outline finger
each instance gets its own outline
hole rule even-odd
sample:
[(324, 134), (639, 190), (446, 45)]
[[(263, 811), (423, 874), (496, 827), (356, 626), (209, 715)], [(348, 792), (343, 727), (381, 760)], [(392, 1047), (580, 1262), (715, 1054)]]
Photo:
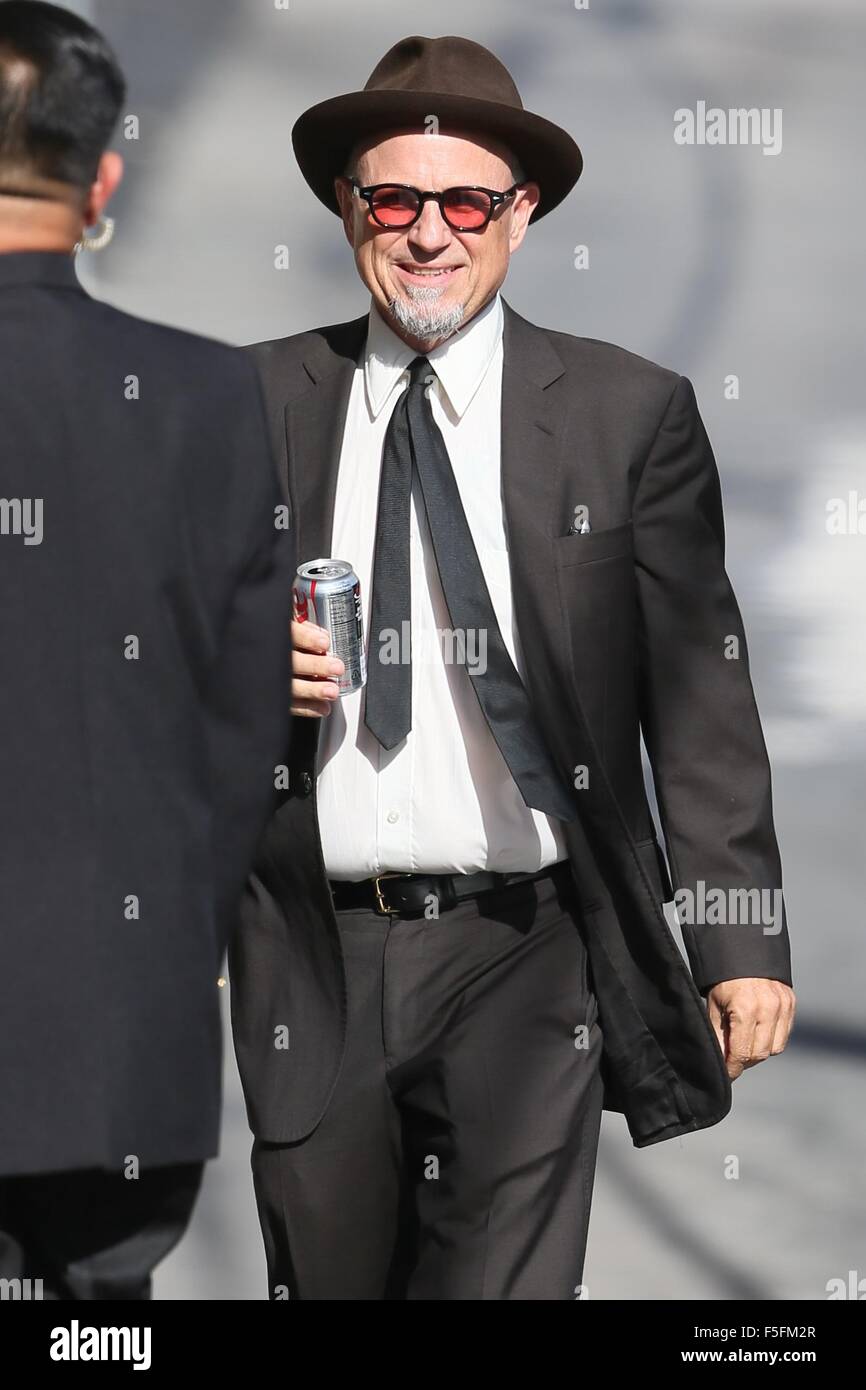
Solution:
[(762, 1018), (757, 1022), (752, 1040), (750, 1056), (745, 1063), (745, 1067), (752, 1067), (767, 1059), (771, 1054), (779, 1014), (775, 1013), (768, 1018)]
[(734, 1081), (741, 1075), (751, 1055), (752, 1043), (756, 1026), (755, 1016), (750, 1013), (741, 1015), (729, 1013), (726, 1019), (726, 1062), (729, 1078)]
[(293, 676), (314, 677), (325, 678), (342, 675), (345, 669), (344, 664), (340, 658), (327, 655), (313, 655), (295, 650), (293, 654)]
[(775, 1027), (771, 1051), (771, 1055), (777, 1055), (784, 1050), (789, 1040), (793, 1025), (795, 1010), (795, 1000), (792, 992), (787, 1006), (783, 1008)]
[(292, 700), (300, 702), (307, 701), (331, 703), (339, 697), (339, 687), (332, 681), (310, 680), (296, 678), (292, 682), (291, 690)]
[(707, 998), (707, 1010), (709, 1020), (723, 1056), (725, 1055), (726, 1047), (723, 1011), (712, 991)]
[(290, 705), (291, 714), (304, 718), (316, 717), (320, 718), (330, 716), (333, 706), (327, 702), (311, 699), (302, 699)]
[(291, 639), (293, 647), (304, 651), (317, 652), (326, 652), (330, 644), (330, 635), (326, 630), (311, 622), (301, 623), (292, 619), (291, 626)]

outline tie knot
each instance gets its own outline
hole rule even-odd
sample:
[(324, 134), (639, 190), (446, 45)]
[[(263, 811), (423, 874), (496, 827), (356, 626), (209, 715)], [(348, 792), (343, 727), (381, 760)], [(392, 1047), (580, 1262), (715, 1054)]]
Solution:
[(435, 374), (427, 358), (423, 356), (417, 356), (408, 366), (409, 378), (409, 390), (422, 386), (435, 379)]

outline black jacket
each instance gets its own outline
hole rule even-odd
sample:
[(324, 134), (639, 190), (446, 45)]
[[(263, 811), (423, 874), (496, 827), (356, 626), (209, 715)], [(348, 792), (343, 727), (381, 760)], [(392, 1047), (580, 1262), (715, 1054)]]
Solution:
[[(217, 1152), (220, 1097), (219, 968), (257, 836), (273, 806), (273, 767), (284, 758), (288, 729), (290, 584), (295, 550), (273, 519), (281, 498), (255, 372), (245, 353), (139, 320), (92, 300), (81, 288), (68, 255), (29, 253), (0, 256), (0, 961), (0, 1175), (99, 1166), (118, 1169), (128, 1154), (149, 1165), (202, 1159)], [(42, 500), (42, 541), (26, 545), (20, 503)]]
[[(672, 877), (678, 889), (781, 889), (780, 866), (772, 819), (769, 767), (750, 680), (742, 622), (724, 567), (724, 537), (718, 473), (688, 380), (612, 345), (540, 329), (505, 306), (502, 406), (502, 489), (516, 619), (531, 702), (556, 762), (571, 785), (576, 767), (588, 768), (588, 787), (574, 792), (578, 818), (566, 826), (570, 862), (587, 923), (590, 956), (605, 1044), (606, 1108), (624, 1111), (635, 1145), (642, 1146), (718, 1122), (731, 1106), (731, 1086), (699, 992), (724, 979), (751, 975), (791, 982), (787, 928), (767, 934), (762, 924), (685, 926), (691, 977), (664, 918), (662, 903), (672, 895), (667, 866), (655, 836), (641, 768), (640, 730), (649, 751)], [(338, 1073), (345, 1039), (345, 996), (339, 940), (321, 855), (315, 797), (318, 720), (294, 721), (290, 792), (268, 827), (244, 901), (241, 929), (231, 956), (234, 1035), (252, 1129), (263, 1140), (288, 1142), (309, 1133), (324, 1112)], [(328, 554), (341, 443), (352, 376), (366, 333), (367, 317), (253, 348), (262, 374), (275, 444), (287, 473), (300, 559)], [(589, 508), (590, 534), (568, 534), (576, 505)], [(290, 1048), (274, 1049), (274, 1027), (289, 1026)], [(729, 659), (731, 636), (739, 640), (739, 659)]]

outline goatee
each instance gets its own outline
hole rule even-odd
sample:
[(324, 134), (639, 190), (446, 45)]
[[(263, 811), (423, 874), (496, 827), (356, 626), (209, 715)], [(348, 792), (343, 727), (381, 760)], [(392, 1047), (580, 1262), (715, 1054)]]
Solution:
[(445, 291), (436, 287), (406, 286), (406, 298), (395, 295), (389, 303), (389, 310), (396, 321), (407, 334), (420, 341), (427, 342), (449, 337), (460, 327), (465, 315), (464, 305), (458, 303), (439, 309), (436, 304)]

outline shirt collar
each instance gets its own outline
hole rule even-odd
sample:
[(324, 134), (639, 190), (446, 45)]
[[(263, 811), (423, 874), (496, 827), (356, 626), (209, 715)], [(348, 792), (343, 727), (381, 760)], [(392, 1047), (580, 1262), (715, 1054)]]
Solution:
[[(486, 374), (502, 337), (504, 316), (498, 291), (489, 303), (444, 343), (426, 354), (456, 416), (462, 417)], [(371, 303), (364, 359), (366, 401), (373, 417), (379, 416), (396, 384), (412, 360), (419, 354), (400, 339), (381, 316), (375, 304)]]

